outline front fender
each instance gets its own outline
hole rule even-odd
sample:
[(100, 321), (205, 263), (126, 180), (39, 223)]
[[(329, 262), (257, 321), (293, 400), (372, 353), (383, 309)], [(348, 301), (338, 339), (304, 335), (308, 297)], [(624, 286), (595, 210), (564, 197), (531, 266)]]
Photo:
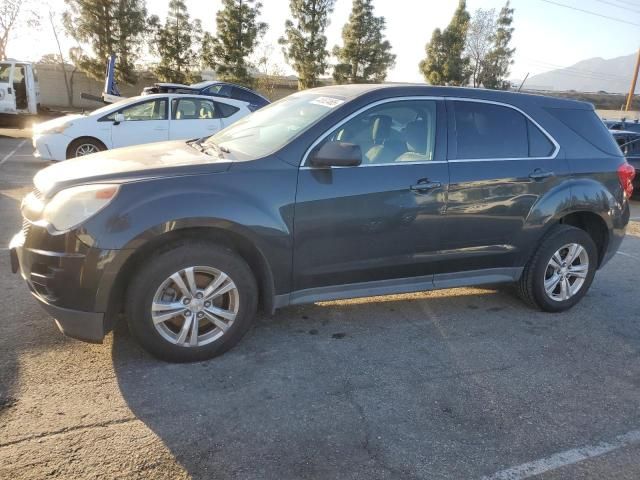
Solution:
[[(277, 291), (288, 288), (291, 276), (293, 212), (295, 197), (296, 169), (276, 169), (272, 171), (253, 171), (250, 182), (243, 181), (243, 175), (227, 173), (150, 180), (129, 184), (123, 184), (117, 198), (105, 210), (88, 221), (78, 233), (78, 238), (88, 245), (103, 250), (124, 250), (133, 252), (159, 236), (175, 231), (192, 228), (209, 228), (228, 231), (250, 242), (266, 260), (272, 273)], [(255, 184), (265, 186), (256, 190)]]

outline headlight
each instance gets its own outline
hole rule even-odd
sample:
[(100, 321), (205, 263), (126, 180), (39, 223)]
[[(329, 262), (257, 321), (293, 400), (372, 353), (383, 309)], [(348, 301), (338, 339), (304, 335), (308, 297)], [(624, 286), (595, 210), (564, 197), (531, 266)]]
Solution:
[(89, 185), (74, 187), (63, 190), (56, 194), (44, 208), (43, 219), (52, 225), (57, 230), (62, 231), (70, 229), (82, 223), (94, 215), (109, 204), (115, 197), (119, 189), (119, 185), (103, 184)]
[(63, 123), (63, 124), (52, 127), (43, 127), (35, 126), (36, 133), (41, 134), (50, 134), (55, 133), (60, 134), (73, 125), (73, 122)]

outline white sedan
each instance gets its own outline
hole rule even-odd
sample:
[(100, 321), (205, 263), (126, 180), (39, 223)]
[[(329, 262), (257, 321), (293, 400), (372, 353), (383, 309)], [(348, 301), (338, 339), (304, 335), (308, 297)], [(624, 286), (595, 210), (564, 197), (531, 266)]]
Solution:
[(58, 161), (81, 156), (104, 150), (146, 143), (199, 138), (211, 135), (252, 112), (245, 101), (207, 97), (198, 95), (170, 94), (158, 94), (134, 97), (100, 108), (90, 113), (65, 116), (35, 125), (33, 129), (33, 145), (36, 151), (36, 155), (44, 159)]

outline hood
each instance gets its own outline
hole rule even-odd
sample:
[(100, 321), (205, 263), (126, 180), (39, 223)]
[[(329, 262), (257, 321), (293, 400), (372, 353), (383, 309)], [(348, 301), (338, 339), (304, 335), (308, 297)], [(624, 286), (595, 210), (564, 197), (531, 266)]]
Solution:
[(120, 183), (153, 178), (222, 172), (228, 170), (232, 161), (214, 154), (210, 155), (203, 153), (192, 147), (186, 141), (172, 141), (155, 143), (111, 150), (61, 162), (39, 171), (34, 178), (34, 185), (43, 196), (48, 198), (63, 189), (71, 186), (94, 183)]
[(42, 131), (51, 129), (73, 121), (79, 119), (85, 118), (85, 116), (81, 114), (74, 114), (70, 115), (66, 115), (59, 117), (43, 122), (34, 124), (33, 129), (34, 135)]

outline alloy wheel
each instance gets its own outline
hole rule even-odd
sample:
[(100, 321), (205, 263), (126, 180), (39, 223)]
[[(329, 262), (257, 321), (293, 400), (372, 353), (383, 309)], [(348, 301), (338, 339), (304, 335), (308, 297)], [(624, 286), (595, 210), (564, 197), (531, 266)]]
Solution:
[(206, 345), (216, 340), (225, 334), (234, 322), (239, 310), (239, 293), (235, 283), (227, 274), (215, 268), (203, 266), (193, 266), (181, 270), (166, 278), (154, 295), (151, 307), (151, 317), (155, 328), (164, 339), (175, 345), (186, 347), (198, 347)]
[(568, 300), (578, 293), (584, 284), (589, 271), (589, 259), (587, 251), (583, 246), (577, 243), (571, 243), (563, 246), (555, 252), (549, 261), (545, 273), (544, 285), (545, 291), (548, 297), (553, 300), (559, 302)]

